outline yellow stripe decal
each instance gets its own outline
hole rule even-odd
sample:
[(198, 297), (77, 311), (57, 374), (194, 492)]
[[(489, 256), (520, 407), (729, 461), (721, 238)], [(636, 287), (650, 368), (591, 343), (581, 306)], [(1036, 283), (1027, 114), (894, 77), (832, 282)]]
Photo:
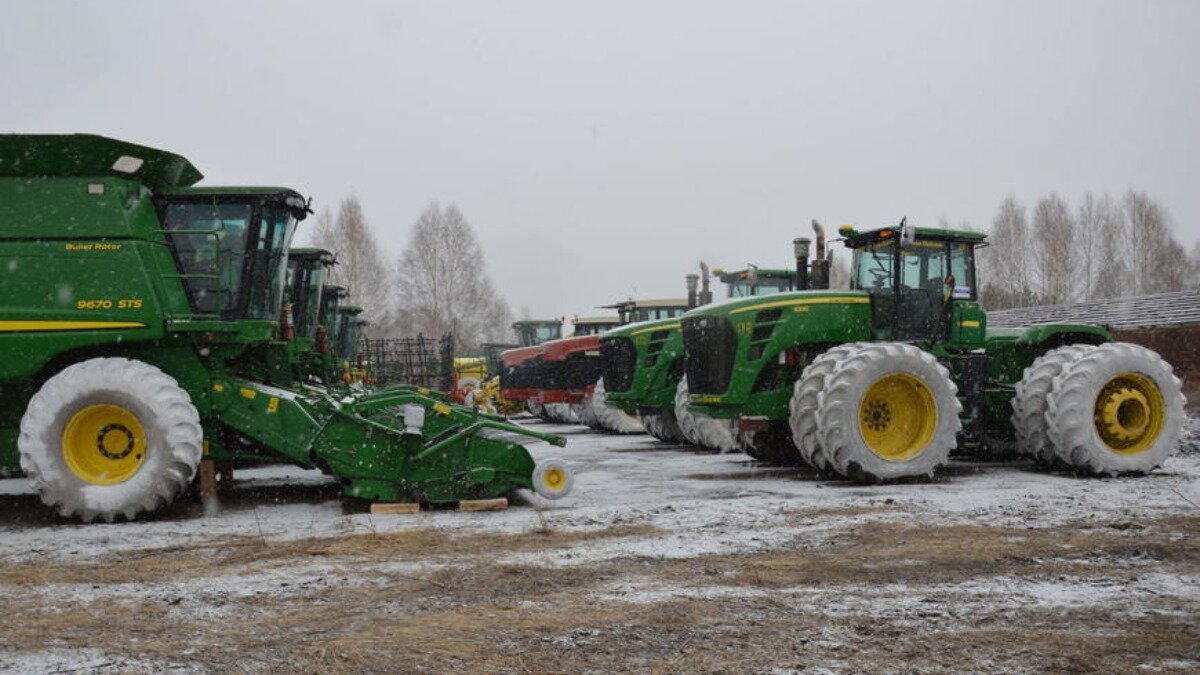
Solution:
[(680, 328), (680, 323), (676, 322), (661, 326), (648, 328), (636, 331), (630, 335), (634, 336), (649, 332), (665, 331)]
[(94, 321), (0, 321), (0, 332), (51, 331), (102, 330), (109, 329), (146, 328), (146, 324), (138, 322)]
[(976, 320), (969, 320), (960, 322), (960, 327), (965, 328), (976, 328), (980, 327), (980, 322)]
[(869, 297), (861, 296), (852, 296), (846, 297), (822, 297), (794, 300), (788, 300), (762, 304), (739, 308), (732, 311), (731, 314), (735, 314), (752, 311), (758, 311), (769, 308), (800, 305), (829, 304), (867, 304), (871, 301)]

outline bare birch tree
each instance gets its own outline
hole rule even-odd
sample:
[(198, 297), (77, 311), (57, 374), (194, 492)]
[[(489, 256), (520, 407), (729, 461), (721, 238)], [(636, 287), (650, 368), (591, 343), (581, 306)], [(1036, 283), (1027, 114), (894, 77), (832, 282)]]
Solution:
[(1131, 294), (1128, 267), (1124, 242), (1126, 228), (1123, 210), (1106, 195), (1099, 202), (1099, 213), (1101, 238), (1098, 247), (1098, 264), (1089, 299), (1099, 299), (1114, 298)]
[(1067, 203), (1055, 192), (1038, 201), (1033, 212), (1030, 244), (1034, 260), (1035, 289), (1041, 304), (1058, 304), (1068, 302), (1072, 296), (1072, 287), (1076, 272), (1074, 268), (1075, 257), (1072, 248), (1072, 217)]
[(453, 333), (460, 350), (473, 351), (484, 341), (509, 341), (512, 316), (507, 303), (498, 293), (486, 273), (483, 252), (470, 225), (456, 205), (452, 204), (443, 209), (435, 202), (428, 206), (414, 225), (407, 245), (397, 265), (398, 288), (396, 310), (399, 332), (435, 336)]
[(981, 298), (989, 309), (1001, 309), (1029, 304), (1031, 293), (1029, 285), (1029, 253), (1028, 230), (1025, 209), (1012, 195), (1002, 201), (993, 220), (988, 246), (980, 250), (979, 268), (977, 274), (981, 288)]
[(313, 237), (314, 245), (331, 251), (337, 256), (337, 263), (330, 271), (328, 277), (329, 283), (345, 286), (350, 294), (349, 303), (363, 307), (363, 317), (376, 324), (384, 320), (388, 307), (388, 297), (391, 287), (390, 276), (376, 240), (367, 222), (360, 203), (356, 196), (352, 195), (342, 200), (335, 220), (329, 209), (325, 209), (319, 214)]

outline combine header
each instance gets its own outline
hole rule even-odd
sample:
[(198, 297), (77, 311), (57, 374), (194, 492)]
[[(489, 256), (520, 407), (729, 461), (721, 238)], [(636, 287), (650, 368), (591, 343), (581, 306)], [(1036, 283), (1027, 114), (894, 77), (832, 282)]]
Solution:
[[(245, 458), (282, 460), (332, 473), (349, 496), (372, 500), (441, 503), (498, 496), (516, 488), (530, 488), (551, 499), (566, 494), (572, 484), (570, 470), (556, 459), (536, 464), (525, 448), (509, 439), (514, 433), (563, 445), (564, 440), (453, 408), (416, 390), (393, 390), (337, 400), (321, 387), (301, 383), (283, 344), (296, 337), (280, 322), (290, 241), (296, 224), (310, 212), (306, 201), (291, 189), (272, 187), (192, 187), (202, 175), (179, 155), (101, 137), (0, 135), (0, 288), (0, 424), (0, 467), (21, 466), (44, 502), (66, 516), (110, 521), (156, 511), (173, 502), (192, 480), (202, 458), (223, 461)], [(313, 351), (327, 354), (350, 323), (338, 327), (332, 322), (313, 332)], [(317, 313), (325, 322), (338, 315)]]

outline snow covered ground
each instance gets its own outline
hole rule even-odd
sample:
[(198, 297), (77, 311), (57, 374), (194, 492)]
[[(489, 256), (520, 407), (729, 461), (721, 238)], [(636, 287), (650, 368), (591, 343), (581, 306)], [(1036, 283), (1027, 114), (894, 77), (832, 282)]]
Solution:
[[(526, 422), (569, 437), (567, 448), (530, 445), (536, 457), (560, 456), (577, 471), (574, 495), (554, 503), (523, 493), (506, 512), (474, 513), (440, 510), (413, 515), (371, 516), (360, 503), (343, 501), (325, 476), (284, 466), (241, 471), (217, 503), (188, 502), (151, 521), (80, 525), (49, 514), (19, 479), (0, 480), (0, 597), (7, 608), (0, 620), (0, 666), (12, 670), (206, 671), (236, 669), (389, 670), (403, 656), (404, 670), (585, 671), (593, 670), (884, 671), (1194, 670), (1200, 664), (1200, 454), (1190, 445), (1151, 476), (1133, 479), (1088, 479), (1043, 471), (1030, 464), (954, 462), (936, 481), (871, 487), (820, 478), (810, 471), (765, 467), (740, 454), (702, 454), (642, 436), (608, 436), (579, 427)], [(455, 629), (473, 637), (469, 644), (445, 640)]]

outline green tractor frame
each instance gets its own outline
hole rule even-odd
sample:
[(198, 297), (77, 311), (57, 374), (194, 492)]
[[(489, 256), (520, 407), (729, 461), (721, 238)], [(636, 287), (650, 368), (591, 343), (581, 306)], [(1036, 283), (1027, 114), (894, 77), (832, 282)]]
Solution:
[(860, 232), (846, 225), (838, 231), (854, 257), (849, 290), (828, 290), (824, 244), (819, 236), (814, 265), (806, 265), (810, 241), (796, 240), (800, 292), (733, 300), (692, 310), (681, 320), (691, 409), (716, 418), (733, 420), (757, 456), (782, 465), (810, 464), (832, 474), (868, 482), (933, 475), (953, 451), (985, 457), (1014, 449), (1047, 465), (1098, 475), (1143, 474), (1158, 466), (1178, 443), (1184, 414), (1180, 382), (1158, 354), (1136, 345), (1111, 342), (1108, 332), (1099, 326), (1071, 324), (1040, 325), (1018, 330), (990, 329), (977, 297), (974, 254), (985, 236), (974, 232), (911, 227), (903, 220), (899, 226)]
[(173, 502), (193, 480), (201, 460), (282, 460), (332, 473), (348, 496), (371, 500), (443, 503), (498, 496), (522, 487), (552, 498), (568, 493), (572, 480), (570, 469), (558, 459), (536, 463), (524, 447), (511, 440), (513, 433), (563, 446), (564, 440), (455, 408), (415, 390), (387, 390), (344, 399), (297, 381), (280, 328), (289, 245), (297, 222), (310, 213), (306, 200), (293, 190), (275, 187), (193, 187), (203, 177), (185, 158), (160, 150), (91, 135), (0, 135), (0, 304), (0, 424), (0, 467), (21, 466), (41, 500), (64, 516), (107, 521), (153, 512)]
[[(646, 432), (660, 440), (673, 443), (686, 443), (705, 449), (721, 451), (740, 449), (754, 451), (743, 446), (730, 425), (689, 411), (687, 382), (684, 373), (684, 350), (680, 317), (629, 324), (606, 332), (601, 338), (600, 346), (607, 405), (639, 417)], [(688, 308), (712, 303), (711, 277), (715, 277), (726, 286), (726, 298), (766, 295), (795, 290), (796, 272), (784, 269), (760, 269), (753, 266), (730, 272), (717, 268), (710, 271), (706, 263), (700, 263), (701, 274), (687, 274)]]

